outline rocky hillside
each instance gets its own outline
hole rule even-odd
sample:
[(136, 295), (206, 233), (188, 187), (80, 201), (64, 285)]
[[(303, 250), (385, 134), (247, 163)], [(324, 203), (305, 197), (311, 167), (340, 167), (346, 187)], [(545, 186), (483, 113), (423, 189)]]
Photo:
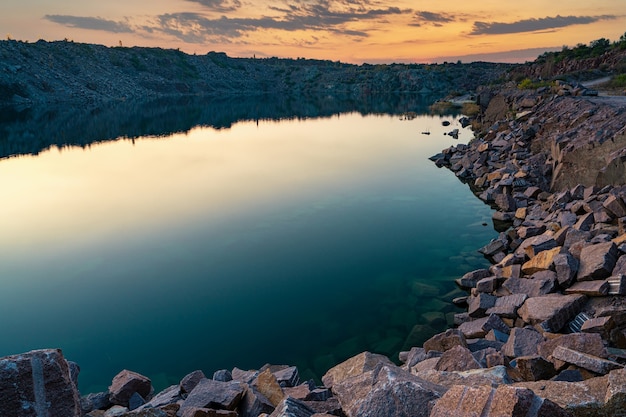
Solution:
[(354, 97), (384, 93), (434, 93), (445, 95), (454, 92), (473, 91), (478, 85), (491, 83), (502, 76), (512, 65), (483, 63), (430, 65), (352, 65), (329, 61), (297, 59), (277, 59), (231, 58), (223, 53), (212, 52), (205, 55), (189, 55), (179, 51), (156, 48), (143, 48), (109, 47), (64, 41), (27, 43), (16, 41), (0, 41), (0, 103), (8, 104), (23, 103), (51, 103), (66, 102), (85, 103), (136, 98), (150, 98), (179, 95), (250, 95), (270, 93), (281, 94), (348, 94)]

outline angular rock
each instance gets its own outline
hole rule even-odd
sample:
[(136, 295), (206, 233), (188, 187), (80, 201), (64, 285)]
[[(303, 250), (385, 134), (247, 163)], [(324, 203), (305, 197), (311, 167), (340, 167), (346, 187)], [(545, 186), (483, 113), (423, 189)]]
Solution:
[(289, 397), (283, 400), (270, 416), (271, 417), (310, 417), (314, 415), (315, 411), (302, 402)]
[(546, 331), (555, 333), (564, 327), (566, 323), (579, 313), (587, 298), (583, 295), (576, 294), (568, 295), (557, 295), (555, 294), (528, 298), (518, 311), (518, 313), (525, 322), (533, 325), (538, 324)]
[(494, 314), (490, 314), (487, 320), (483, 326), (483, 330), (484, 330), (488, 333), (493, 330), (503, 333), (507, 335), (510, 334), (510, 329), (502, 320), (498, 315)]
[(285, 398), (284, 392), (274, 376), (268, 368), (258, 375), (254, 385), (257, 391), (267, 398), (274, 407), (277, 407)]
[(138, 373), (127, 370), (123, 370), (114, 377), (111, 385), (109, 388), (110, 399), (111, 403), (128, 407), (129, 401), (131, 397), (134, 393), (137, 393), (146, 399), (150, 393), (152, 388), (150, 379)]
[(474, 288), (477, 282), (484, 278), (491, 276), (491, 272), (487, 269), (478, 269), (465, 274), (460, 278), (456, 280), (457, 285), (458, 285), (462, 288), (467, 289)]
[[(250, 384), (255, 380), (258, 375), (259, 371), (255, 370), (243, 370), (235, 367), (231, 372), (231, 380), (237, 381)], [(218, 381), (221, 382), (229, 382), (227, 381)]]
[(504, 355), (511, 358), (522, 356), (532, 356), (537, 354), (538, 346), (544, 339), (541, 333), (530, 327), (524, 328), (513, 328), (508, 340), (501, 350)]
[(544, 233), (544, 234), (525, 239), (516, 251), (527, 256), (531, 259), (539, 253), (557, 247), (557, 243), (551, 235)]
[(498, 207), (504, 212), (515, 212), (517, 208), (515, 200), (510, 194), (497, 194), (495, 197), (495, 202)]
[(479, 293), (475, 296), (473, 296), (468, 299), (468, 312), (469, 316), (475, 318), (479, 318), (485, 316), (486, 311), (495, 305), (496, 297), (489, 294), (483, 293)]
[(568, 287), (574, 280), (578, 271), (579, 263), (577, 259), (572, 256), (569, 252), (557, 254), (553, 259), (553, 263), (557, 276), (557, 280), (559, 284), (563, 287)]
[(539, 355), (535, 355), (531, 356), (525, 356), (517, 357), (516, 360), (517, 367), (524, 380), (529, 381), (534, 381), (550, 379), (556, 375), (556, 371), (553, 363), (548, 361)]
[(606, 209), (616, 218), (626, 217), (626, 206), (621, 198), (613, 195), (609, 195), (609, 197), (603, 202), (602, 206)]
[(549, 400), (538, 397), (531, 390), (519, 387), (503, 386), (496, 388), (485, 386), (473, 387), (457, 385), (447, 391), (434, 407), (430, 417), (555, 417), (571, 417), (571, 415), (555, 403)]
[[(194, 407), (190, 407), (181, 411), (179, 415), (181, 417), (237, 417), (237, 413), (233, 411), (223, 410), (218, 410), (203, 408)], [(154, 417), (165, 417), (168, 415), (164, 413), (161, 415), (155, 415)], [(147, 416), (137, 416), (133, 415), (133, 417), (153, 417), (151, 413), (151, 415)], [(125, 414), (121, 417), (131, 417)]]
[(175, 403), (182, 398), (180, 385), (174, 385), (165, 389), (157, 394), (148, 402), (139, 409), (156, 408), (166, 406), (166, 405)]
[(565, 294), (583, 294), (589, 296), (603, 296), (607, 295), (610, 287), (608, 281), (604, 280), (596, 280), (592, 281), (587, 281), (577, 282), (565, 290)]
[(410, 351), (406, 352), (400, 352), (399, 357), (400, 361), (404, 363), (405, 369), (409, 369), (419, 362), (424, 361), (427, 357), (425, 348), (413, 347)]
[(445, 388), (431, 383), (409, 373), (394, 365), (385, 365), (381, 364), (375, 369), (335, 383), (333, 390), (340, 402), (343, 410), (347, 417), (411, 416), (416, 417), (428, 417), (434, 404), (445, 392)]
[(547, 250), (542, 251), (537, 253), (528, 261), (522, 265), (522, 271), (524, 274), (531, 275), (536, 273), (536, 272), (548, 270), (552, 267), (554, 262), (554, 258), (560, 253), (561, 247), (557, 246)]
[(534, 393), (542, 398), (552, 401), (568, 411), (574, 416), (579, 417), (609, 417), (616, 414), (608, 414), (604, 412), (604, 399), (606, 395), (608, 381), (608, 376), (588, 379), (580, 382), (551, 381), (521, 382), (513, 385), (517, 387), (524, 387), (532, 390)]
[(557, 346), (552, 354), (553, 358), (564, 362), (569, 363), (602, 375), (609, 373), (611, 370), (623, 368), (623, 366), (615, 362), (606, 360), (599, 357), (580, 352), (561, 346)]
[(486, 311), (487, 314), (495, 314), (501, 317), (510, 318), (516, 318), (518, 309), (525, 301), (528, 297), (528, 295), (522, 292), (514, 294), (508, 296), (498, 297), (494, 306)]
[(472, 354), (467, 348), (460, 346), (456, 346), (443, 353), (434, 370), (441, 371), (458, 371), (458, 372), (481, 368), (481, 367)]
[(363, 352), (337, 365), (326, 372), (322, 379), (325, 387), (331, 388), (336, 384), (348, 378), (363, 374), (376, 368), (379, 364), (388, 365), (393, 365), (393, 363), (385, 356), (368, 352)]
[(197, 370), (187, 375), (180, 381), (180, 388), (184, 393), (188, 393), (192, 391), (195, 387), (202, 379), (206, 379), (205, 375), (202, 370)]
[(221, 382), (210, 379), (202, 379), (189, 394), (181, 406), (181, 410), (188, 407), (207, 408), (229, 410), (235, 410), (244, 393), (244, 386), (238, 381)]
[(217, 381), (224, 382), (228, 382), (233, 380), (233, 376), (231, 372), (231, 371), (223, 369), (224, 370), (219, 370), (214, 372), (212, 379)]
[(304, 401), (302, 402), (317, 413), (312, 416), (314, 417), (325, 417), (342, 416), (344, 415), (342, 411), (340, 403), (336, 397), (332, 397), (325, 401)]
[(594, 220), (594, 215), (591, 211), (591, 213), (587, 213), (581, 216), (573, 227), (575, 229), (581, 231), (589, 231), (592, 227), (594, 223), (595, 219)]
[(273, 412), (275, 408), (266, 397), (256, 391), (253, 387), (246, 385), (243, 396), (239, 403), (238, 409), (239, 411), (239, 417), (257, 417), (262, 413), (269, 414)]
[(577, 277), (578, 281), (601, 279), (609, 277), (612, 273), (618, 257), (618, 250), (616, 245), (612, 242), (598, 244), (584, 247), (581, 252), (580, 257), (580, 265)]
[(626, 295), (626, 275), (620, 274), (622, 275), (613, 275), (606, 280), (609, 285), (608, 295)]
[(626, 369), (618, 369), (610, 372), (608, 376), (608, 385), (605, 398), (604, 397), (605, 403), (604, 409), (606, 415), (617, 416), (624, 413), (626, 402)]
[(606, 358), (607, 353), (600, 334), (573, 333), (559, 336), (539, 344), (538, 349), (539, 355), (553, 362), (557, 370), (561, 369), (567, 364), (552, 357), (553, 353), (557, 346), (566, 347), (580, 352), (585, 353), (599, 357)]
[(476, 283), (476, 289), (478, 292), (485, 293), (490, 293), (494, 291), (498, 286), (499, 278), (495, 276), (491, 276), (493, 277), (488, 277), (482, 279)]
[(70, 368), (61, 351), (57, 349), (31, 351), (27, 353), (0, 358), (0, 416), (5, 417), (45, 417), (49, 416), (80, 417), (81, 413), (80, 397), (70, 375)]
[(509, 278), (503, 283), (502, 287), (512, 294), (515, 295), (520, 294), (525, 295), (528, 297), (536, 297), (548, 294), (554, 292), (556, 288), (554, 280), (529, 279), (521, 278)]
[(471, 386), (488, 385), (494, 387), (505, 384), (510, 384), (513, 382), (508, 374), (505, 366), (500, 365), (485, 369), (478, 369), (462, 372), (445, 372), (433, 370), (429, 370), (417, 373), (420, 378), (429, 382), (449, 388), (455, 385), (467, 385)]
[(616, 326), (611, 316), (607, 316), (603, 317), (599, 317), (590, 319), (586, 321), (582, 324), (581, 331), (585, 333), (595, 333), (599, 334), (603, 339), (607, 340), (609, 339), (611, 330)]
[(277, 381), (281, 387), (293, 387), (297, 386), (300, 382), (300, 378), (298, 368), (294, 366), (290, 366), (292, 367), (287, 367), (283, 369), (272, 371)]
[(424, 343), (423, 348), (426, 352), (433, 350), (435, 351), (444, 352), (456, 346), (467, 347), (466, 339), (464, 335), (461, 330), (455, 329), (449, 329), (443, 333), (440, 333), (432, 337)]
[(467, 321), (459, 325), (458, 329), (465, 335), (466, 339), (475, 338), (480, 338), (485, 336), (487, 332), (483, 328), (489, 317), (484, 317), (479, 319)]

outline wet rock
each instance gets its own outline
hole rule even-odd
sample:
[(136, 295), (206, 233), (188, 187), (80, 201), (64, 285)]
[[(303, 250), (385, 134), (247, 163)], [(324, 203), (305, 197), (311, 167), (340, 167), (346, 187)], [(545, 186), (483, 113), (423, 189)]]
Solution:
[(612, 242), (603, 243), (589, 246), (583, 248), (580, 255), (580, 266), (577, 277), (578, 281), (601, 279), (607, 278), (611, 275), (618, 258), (618, 250), (616, 245)]
[(519, 315), (525, 322), (533, 325), (540, 324), (543, 329), (550, 332), (557, 332), (564, 327), (566, 323), (579, 313), (583, 306), (586, 300), (586, 296), (577, 294), (567, 295), (557, 295), (555, 294), (528, 298), (518, 311)]
[(474, 369), (480, 369), (481, 367), (467, 347), (456, 346), (446, 351), (442, 356), (434, 369), (438, 371), (466, 371)]
[(111, 403), (128, 407), (129, 401), (131, 397), (134, 393), (138, 393), (142, 398), (147, 398), (150, 393), (152, 388), (150, 379), (138, 373), (127, 370), (123, 370), (114, 377), (111, 385), (109, 388), (110, 399)]
[(553, 358), (591, 371), (603, 375), (614, 369), (624, 368), (623, 366), (615, 362), (606, 360), (599, 357), (580, 352), (561, 346), (557, 346), (552, 354)]
[(486, 386), (478, 387), (473, 387), (457, 385), (448, 390), (434, 407), (430, 417), (448, 417), (452, 416), (459, 417), (550, 417), (571, 417), (571, 415), (555, 403), (549, 400), (538, 397), (531, 390), (519, 387), (505, 386), (494, 388)]
[(190, 407), (219, 409), (226, 410), (235, 410), (244, 393), (244, 386), (238, 381), (223, 382), (210, 379), (202, 379), (189, 394), (181, 406), (181, 410)]
[(413, 416), (418, 417), (428, 417), (434, 404), (445, 392), (445, 388), (431, 383), (409, 373), (394, 365), (386, 365), (380, 364), (377, 368), (343, 380), (333, 385), (333, 391), (336, 395), (347, 417)]
[(363, 352), (339, 364), (327, 371), (325, 375), (322, 377), (322, 381), (325, 387), (332, 388), (336, 384), (348, 378), (363, 374), (365, 372), (373, 370), (379, 365), (393, 365), (393, 363), (385, 356), (368, 352)]
[(532, 356), (537, 354), (538, 345), (544, 341), (543, 336), (533, 328), (529, 327), (524, 328), (514, 328), (512, 329), (508, 340), (502, 348), (502, 353), (506, 356), (512, 358), (522, 356)]
[(464, 334), (460, 330), (456, 329), (449, 329), (443, 333), (440, 333), (434, 336), (425, 342), (424, 343), (423, 348), (426, 353), (432, 350), (442, 352), (444, 352), (456, 346), (468, 347), (466, 341)]
[(80, 397), (70, 375), (70, 368), (61, 351), (57, 349), (31, 351), (27, 353), (0, 358), (0, 415), (4, 417), (35, 417), (48, 416), (81, 417)]

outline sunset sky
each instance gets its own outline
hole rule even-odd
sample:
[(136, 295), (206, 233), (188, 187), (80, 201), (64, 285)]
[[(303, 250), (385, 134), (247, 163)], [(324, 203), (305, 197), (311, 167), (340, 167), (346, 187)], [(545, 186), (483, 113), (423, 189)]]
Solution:
[(166, 48), (178, 48), (189, 53), (203, 54), (212, 51), (224, 52), (233, 57), (298, 57), (337, 60), (351, 63), (436, 62), (461, 60), (467, 62), (478, 60), (517, 62), (533, 59), (544, 51), (605, 38), (615, 41), (626, 31), (626, 0), (562, 1), (528, 0), (524, 1), (498, 0), (469, 1), (453, 0), (396, 1), (382, 0), (282, 0), (272, 1), (224, 0), (112, 0), (95, 2), (82, 0), (2, 0), (0, 7), (0, 27), (4, 32), (3, 37), (28, 41), (64, 39), (115, 46), (158, 46)]

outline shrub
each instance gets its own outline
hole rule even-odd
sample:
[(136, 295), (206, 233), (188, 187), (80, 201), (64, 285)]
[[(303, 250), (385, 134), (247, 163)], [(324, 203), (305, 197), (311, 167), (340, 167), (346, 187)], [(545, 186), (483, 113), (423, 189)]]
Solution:
[(463, 103), (461, 113), (467, 116), (472, 117), (478, 115), (480, 111), (480, 106), (475, 103), (471, 103), (467, 102), (469, 103)]

